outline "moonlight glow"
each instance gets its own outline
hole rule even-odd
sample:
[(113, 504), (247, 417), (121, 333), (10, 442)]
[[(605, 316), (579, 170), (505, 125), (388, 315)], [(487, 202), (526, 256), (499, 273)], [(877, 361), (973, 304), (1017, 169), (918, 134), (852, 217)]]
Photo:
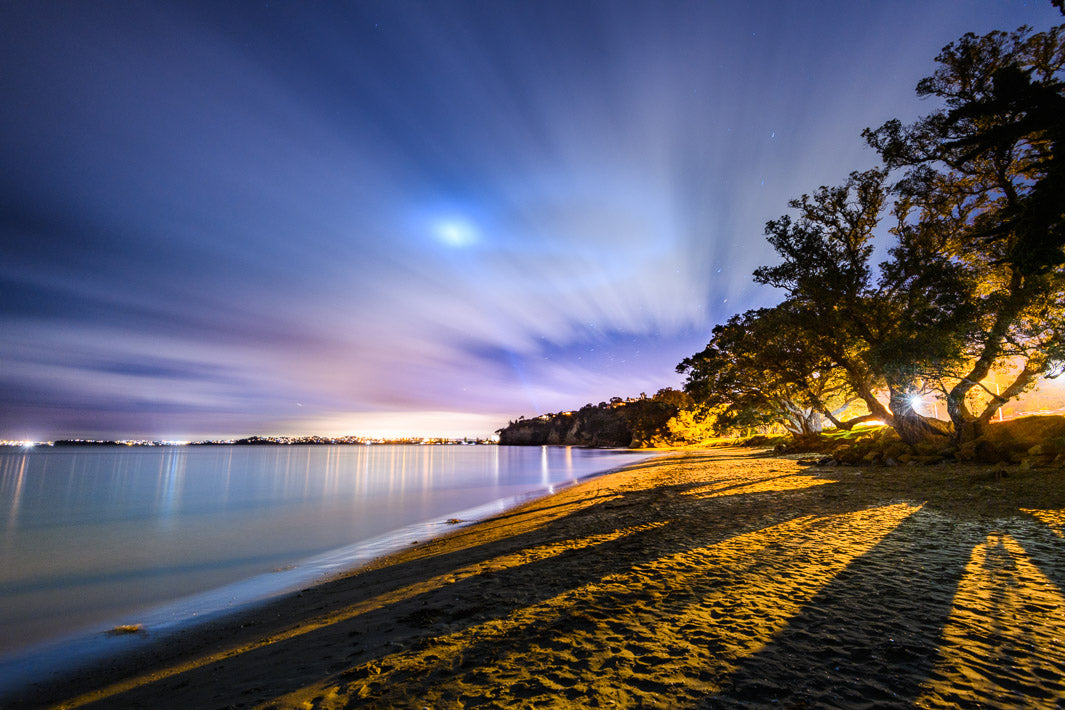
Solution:
[(452, 431), (456, 412), (470, 435), (487, 435), (508, 420), (679, 384), (675, 363), (704, 346), (711, 328), (735, 313), (776, 302), (777, 294), (752, 282), (751, 271), (773, 258), (762, 229), (793, 197), (875, 161), (859, 136), (863, 128), (926, 111), (912, 91), (943, 45), (964, 33), (1061, 21), (1050, 2), (940, 1), (781, 3), (478, 2), (238, 3), (119, 0), (113, 3), (6, 3), (0, 28), (0, 72), (6, 110), (0, 113), (0, 431), (0, 438), (88, 436), (164, 438), (310, 432), (316, 423), (410, 416), (413, 435)]
[(477, 233), (474, 227), (467, 221), (456, 218), (438, 220), (435, 226), (434, 233), (437, 239), (446, 246), (456, 248), (461, 248), (473, 245), (477, 240)]

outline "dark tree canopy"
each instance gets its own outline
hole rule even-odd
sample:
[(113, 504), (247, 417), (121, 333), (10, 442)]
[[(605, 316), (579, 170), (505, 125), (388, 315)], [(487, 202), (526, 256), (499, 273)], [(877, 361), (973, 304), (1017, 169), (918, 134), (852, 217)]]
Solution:
[[(1065, 28), (1060, 26), (1035, 35), (1026, 27), (1011, 33), (995, 32), (979, 37), (968, 33), (937, 56), (938, 71), (918, 84), (919, 95), (940, 98), (945, 106), (907, 127), (894, 120), (864, 134), (889, 167), (904, 171), (895, 189), (899, 202), (900, 230), (927, 230), (939, 234), (939, 252), (964, 267), (973, 285), (968, 298), (973, 326), (957, 335), (966, 357), (962, 367), (937, 372), (955, 431), (962, 438), (974, 437), (1004, 402), (1031, 387), (1040, 378), (1055, 374), (1063, 358), (1062, 292), (1065, 237), (1065, 100), (1062, 69), (1065, 64)], [(1012, 365), (1012, 380), (979, 411), (971, 410), (971, 395), (992, 372)]]
[(703, 351), (683, 360), (677, 371), (688, 375), (685, 388), (695, 400), (717, 410), (717, 428), (721, 430), (781, 423), (790, 433), (805, 436), (819, 432), (823, 425), (823, 410), (831, 416), (833, 404), (838, 409), (846, 404), (839, 401), (846, 389), (806, 340), (807, 332), (795, 319), (796, 315), (784, 305), (775, 308), (748, 311), (713, 329), (711, 341)]
[[(1003, 403), (1026, 390), (1041, 378), (1056, 375), (1065, 361), (1065, 94), (1065, 28), (1034, 34), (1028, 28), (979, 36), (968, 34), (942, 50), (935, 73), (918, 84), (918, 94), (939, 100), (941, 107), (908, 126), (895, 119), (862, 135), (881, 155), (885, 168), (852, 173), (843, 185), (821, 188), (788, 203), (795, 213), (767, 222), (766, 235), (781, 261), (755, 270), (755, 279), (784, 290), (784, 301), (776, 308), (746, 313), (715, 329), (708, 348), (679, 365), (689, 376), (686, 387), (695, 398), (786, 421), (790, 405), (818, 411), (839, 425), (832, 408), (854, 397), (865, 405), (867, 416), (891, 424), (908, 443), (948, 432), (960, 439), (975, 437)], [(950, 423), (918, 415), (912, 404), (916, 395), (937, 391), (947, 399)], [(884, 264), (872, 265), (874, 230), (889, 215), (894, 243)], [(985, 381), (994, 372), (1010, 377), (1001, 392), (991, 392)], [(813, 385), (829, 385), (833, 395), (826, 399)]]

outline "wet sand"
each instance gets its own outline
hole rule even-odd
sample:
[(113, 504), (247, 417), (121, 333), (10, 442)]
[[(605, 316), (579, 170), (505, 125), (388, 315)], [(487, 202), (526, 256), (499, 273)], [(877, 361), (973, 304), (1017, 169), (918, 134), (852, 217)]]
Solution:
[(966, 466), (820, 468), (746, 449), (717, 449), (666, 456), (597, 478), (393, 556), (245, 615), (189, 630), (85, 675), (28, 688), (4, 707), (300, 708), (629, 707), (693, 708), (742, 707), (1065, 707), (1065, 470)]

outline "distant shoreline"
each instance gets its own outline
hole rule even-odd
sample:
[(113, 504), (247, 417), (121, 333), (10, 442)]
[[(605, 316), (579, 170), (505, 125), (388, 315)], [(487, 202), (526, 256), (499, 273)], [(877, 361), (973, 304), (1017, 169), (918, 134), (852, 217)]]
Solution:
[(233, 440), (172, 441), (158, 440), (89, 440), (73, 439), (27, 443), (19, 442), (0, 442), (0, 450), (6, 448), (10, 449), (44, 447), (119, 447), (206, 446), (336, 446), (405, 445), (415, 446), (432, 445), (498, 445), (496, 441), (485, 439), (452, 439), (434, 438), (372, 439), (354, 440), (350, 437), (333, 439), (326, 437), (253, 437)]

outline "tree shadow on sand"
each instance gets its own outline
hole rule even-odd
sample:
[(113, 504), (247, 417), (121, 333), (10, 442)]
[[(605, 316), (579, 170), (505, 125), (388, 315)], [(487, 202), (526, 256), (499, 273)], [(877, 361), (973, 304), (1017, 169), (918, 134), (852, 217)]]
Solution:
[[(1040, 599), (1029, 598), (1021, 611), (1045, 613), (1060, 605), (1065, 584), (1065, 540), (1027, 512), (1031, 508), (1062, 508), (1060, 472), (1029, 472), (1026, 486), (1006, 492), (1005, 472), (973, 467), (949, 481), (937, 480), (934, 469), (917, 477), (918, 486), (896, 492), (925, 501), (922, 507), (829, 583), (765, 648), (743, 661), (721, 690), (699, 705), (708, 708), (773, 704), (785, 707), (911, 707), (920, 699), (947, 707), (961, 705), (1055, 707), (1065, 693), (1062, 649), (1049, 662), (1057, 671), (1026, 673), (1025, 663), (1044, 654), (1036, 639), (1027, 639), (1029, 659), (1020, 659), (1004, 650), (1017, 626), (1017, 605), (1005, 604), (1005, 596), (1030, 595), (1030, 587), (1019, 588), (1033, 577), (1045, 576), (1051, 587)], [(944, 657), (944, 643), (958, 644), (969, 665), (961, 675), (982, 676), (962, 694), (948, 685), (931, 694), (929, 688), (945, 678), (936, 669)], [(1026, 560), (1033, 569), (1026, 577), (993, 574), (967, 599), (960, 599), (959, 585), (977, 570), (1014, 570)], [(944, 639), (944, 629), (957, 606), (966, 606), (967, 626), (960, 638)], [(973, 639), (982, 640), (984, 658), (973, 658)], [(1058, 476), (1056, 490), (1047, 490), (1039, 480)], [(991, 629), (1005, 619), (1006, 628)], [(1002, 540), (1015, 540), (1011, 550)], [(1052, 633), (1042, 640), (1054, 642)]]
[[(40, 705), (114, 683), (118, 684), (86, 705), (102, 707), (267, 704), (341, 707), (526, 703), (556, 705), (594, 700), (673, 707), (759, 705), (776, 700), (795, 706), (913, 705), (933, 669), (956, 594), (974, 550), (1007, 519), (1028, 518), (1021, 508), (1065, 508), (1065, 500), (1037, 489), (995, 504), (980, 472), (960, 474), (946, 484), (931, 471), (899, 475), (885, 469), (859, 482), (854, 471), (806, 471), (792, 461), (753, 458), (740, 452), (717, 452), (638, 464), (647, 474), (675, 469), (683, 483), (610, 489), (609, 479), (543, 505), (543, 520), (521, 528), (522, 511), (504, 514), (478, 529), (496, 530), (498, 538), (455, 549), (465, 533), (455, 535), (450, 552), (426, 554), (316, 587), (264, 609), (176, 639), (153, 660), (145, 658), (30, 691), (12, 704)], [(1034, 564), (1061, 592), (1065, 543), (1041, 523), (1017, 524), (1011, 528)], [(756, 469), (737, 476), (733, 463)]]

